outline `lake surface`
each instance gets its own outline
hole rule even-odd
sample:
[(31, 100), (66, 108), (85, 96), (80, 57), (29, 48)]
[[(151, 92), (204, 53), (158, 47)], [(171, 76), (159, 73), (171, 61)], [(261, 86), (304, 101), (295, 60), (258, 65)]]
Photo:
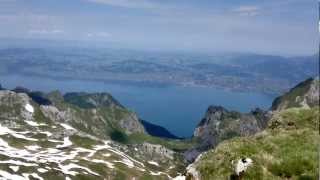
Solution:
[(274, 97), (265, 94), (255, 93), (232, 92), (224, 90), (200, 87), (177, 87), (173, 86), (165, 87), (141, 87), (129, 85), (117, 84), (107, 84), (102, 82), (98, 82), (75, 80), (57, 80), (39, 77), (30, 77), (19, 75), (0, 75), (0, 83), (3, 87), (12, 89), (17, 86), (22, 86), (34, 90), (48, 91), (55, 90), (59, 90), (63, 92), (73, 92), (77, 91), (94, 92), (109, 92), (122, 104), (128, 108), (138, 113), (140, 118), (162, 126), (166, 128), (174, 134), (181, 137), (187, 137), (192, 135), (194, 129), (204, 115), (209, 105), (220, 105), (225, 107), (230, 110), (235, 110), (243, 112), (248, 112), (256, 107), (266, 109), (270, 107)]

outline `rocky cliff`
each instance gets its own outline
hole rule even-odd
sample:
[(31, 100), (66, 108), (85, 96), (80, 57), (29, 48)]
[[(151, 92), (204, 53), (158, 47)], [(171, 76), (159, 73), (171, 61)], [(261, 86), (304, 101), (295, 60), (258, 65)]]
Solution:
[(187, 160), (192, 162), (200, 153), (209, 149), (213, 148), (222, 141), (228, 139), (239, 136), (247, 136), (252, 135), (264, 129), (271, 114), (260, 109), (256, 109), (249, 113), (241, 113), (234, 111), (230, 111), (220, 106), (210, 106), (207, 111), (204, 117), (200, 122), (196, 128), (193, 136), (200, 141), (200, 144), (192, 148), (185, 153), (185, 156)]

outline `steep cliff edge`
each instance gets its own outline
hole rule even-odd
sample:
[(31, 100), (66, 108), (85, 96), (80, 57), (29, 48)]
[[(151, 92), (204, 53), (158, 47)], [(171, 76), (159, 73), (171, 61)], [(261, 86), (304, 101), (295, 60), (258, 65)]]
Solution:
[(241, 113), (234, 111), (230, 111), (220, 106), (210, 106), (207, 111), (204, 117), (198, 125), (195, 130), (193, 136), (200, 141), (200, 144), (184, 153), (187, 160), (192, 162), (200, 153), (208, 150), (214, 147), (222, 141), (228, 139), (239, 136), (247, 136), (252, 135), (263, 130), (266, 126), (271, 114), (267, 112), (260, 109), (256, 109), (248, 113)]

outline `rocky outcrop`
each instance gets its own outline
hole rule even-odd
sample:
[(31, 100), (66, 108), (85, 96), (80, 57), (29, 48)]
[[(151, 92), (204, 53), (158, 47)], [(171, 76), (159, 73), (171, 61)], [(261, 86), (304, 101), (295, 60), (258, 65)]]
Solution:
[(290, 108), (295, 107), (303, 107), (307, 108), (310, 107), (319, 106), (319, 77), (315, 77), (317, 78), (310, 78), (305, 81), (300, 83), (288, 92), (281, 96), (275, 99), (272, 105), (271, 110), (274, 111), (279, 111)]
[(27, 105), (31, 107), (32, 101), (32, 100), (27, 94), (23, 93), (16, 93), (11, 91), (5, 90), (1, 91), (0, 92), (0, 121), (3, 121), (2, 122), (10, 127), (16, 127), (21, 126), (18, 124), (24, 124), (24, 121), (30, 121), (34, 119), (25, 107)]
[(173, 159), (174, 157), (174, 151), (170, 150), (167, 148), (161, 145), (156, 144), (144, 143), (143, 143), (141, 147), (143, 152), (149, 154), (151, 157), (155, 157), (159, 156), (163, 159), (164, 158)]
[(247, 136), (252, 135), (262, 130), (267, 126), (267, 122), (271, 114), (260, 109), (256, 109), (248, 113), (241, 113), (234, 111), (230, 111), (220, 106), (210, 106), (207, 111), (205, 116), (196, 128), (193, 137), (199, 139), (200, 144), (194, 148), (191, 149), (185, 153), (185, 156), (188, 161), (192, 161), (202, 152), (215, 147), (219, 143), (224, 140), (229, 139), (233, 137), (240, 136)]
[(138, 117), (135, 113), (130, 112), (127, 116), (123, 118), (119, 121), (119, 126), (122, 128), (120, 129), (124, 129), (127, 134), (138, 133), (146, 133), (144, 127), (140, 121)]

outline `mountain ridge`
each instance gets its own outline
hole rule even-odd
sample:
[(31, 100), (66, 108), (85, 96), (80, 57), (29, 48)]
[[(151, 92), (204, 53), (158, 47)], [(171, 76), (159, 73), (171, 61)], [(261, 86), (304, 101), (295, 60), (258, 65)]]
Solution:
[[(107, 106), (98, 106), (81, 108), (74, 104), (70, 104), (63, 100), (63, 96), (58, 92), (47, 94), (42, 97), (52, 101), (50, 105), (38, 104), (27, 93), (19, 91), (2, 90), (0, 93), (0, 120), (1, 124), (0, 141), (0, 176), (7, 178), (13, 177), (20, 179), (24, 178), (51, 179), (55, 178), (60, 179), (68, 178), (77, 179), (104, 179), (101, 177), (126, 179), (130, 179), (136, 177), (148, 179), (166, 179), (172, 176), (176, 176), (177, 169), (181, 168), (184, 163), (180, 160), (176, 160), (179, 156), (179, 154), (156, 142), (161, 141), (146, 134), (144, 130), (139, 127), (129, 128), (131, 121), (139, 123), (139, 119), (129, 112), (119, 106), (111, 105), (109, 100), (105, 101)], [(130, 142), (136, 140), (139, 138), (149, 138), (141, 143)], [(17, 173), (11, 169), (11, 166), (18, 167)], [(128, 141), (123, 142), (121, 137), (130, 138)], [(18, 155), (13, 155), (10, 153), (18, 153)], [(28, 158), (34, 155), (34, 159)], [(137, 136), (132, 140), (132, 136)], [(56, 173), (57, 177), (52, 175)], [(120, 123), (124, 120), (125, 123)]]
[[(134, 178), (143, 179), (223, 179), (234, 175), (229, 160), (235, 161), (245, 156), (253, 159), (253, 167), (244, 175), (250, 179), (257, 177), (263, 178), (268, 177), (278, 178), (285, 177), (313, 177), (318, 175), (311, 169), (316, 166), (311, 159), (314, 155), (314, 143), (312, 139), (318, 137), (315, 133), (315, 121), (318, 116), (319, 99), (317, 95), (319, 91), (319, 78), (313, 78), (305, 81), (296, 86), (282, 96), (277, 98), (269, 110), (255, 109), (248, 113), (242, 113), (228, 110), (220, 106), (209, 106), (206, 114), (195, 129), (193, 139), (173, 139), (154, 137), (149, 134), (143, 123), (134, 112), (130, 112), (117, 101), (109, 93), (70, 93), (63, 94), (57, 90), (49, 93), (36, 92), (20, 87), (10, 90), (0, 90), (0, 176), (20, 178), (54, 179), (53, 174), (57, 174), (59, 179), (101, 179), (105, 177), (112, 179), (130, 179)], [(257, 154), (260, 146), (266, 157), (271, 155), (281, 159), (291, 157), (297, 144), (288, 144), (290, 138), (294, 141), (303, 143), (303, 148), (309, 145), (313, 148), (309, 152), (299, 148), (299, 152), (308, 154), (309, 170), (284, 163), (275, 164), (262, 158)], [(281, 154), (270, 154), (268, 140), (279, 143), (275, 145)], [(163, 129), (156, 126), (163, 133), (169, 133)], [(268, 170), (266, 174), (260, 170), (264, 168)], [(292, 150), (285, 150), (285, 146), (289, 146)], [(247, 144), (254, 144), (253, 149)], [(265, 163), (272, 163), (271, 168)], [(290, 162), (296, 163), (302, 159)], [(279, 138), (279, 133), (284, 134)], [(305, 136), (301, 136), (304, 132)]]

